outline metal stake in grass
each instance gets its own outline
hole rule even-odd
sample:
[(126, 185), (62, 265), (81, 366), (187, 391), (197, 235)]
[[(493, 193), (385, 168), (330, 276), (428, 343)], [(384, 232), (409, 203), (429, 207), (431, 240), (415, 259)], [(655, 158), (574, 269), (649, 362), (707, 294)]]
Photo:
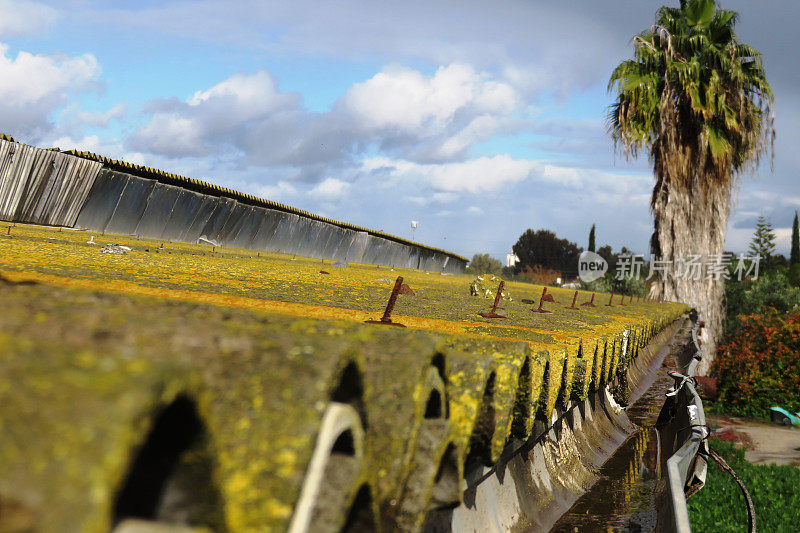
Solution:
[(573, 298), (573, 300), (571, 306), (565, 308), (568, 309), (575, 310), (579, 310), (579, 308), (575, 306), (577, 298), (578, 292), (579, 291), (575, 291)]
[(612, 302), (614, 295), (613, 291), (610, 296), (609, 301), (606, 305), (606, 306), (613, 307)]
[(504, 282), (505, 281), (501, 280), (498, 287), (497, 291), (492, 308), (489, 312), (483, 312), (477, 313), (481, 316), (485, 318), (507, 318), (506, 316), (500, 315), (496, 313), (500, 299), (502, 295), (502, 290), (504, 286)]
[(595, 307), (594, 300), (595, 295), (596, 294), (592, 293), (590, 301), (582, 303), (581, 306), (591, 307)]
[[(533, 312), (538, 313), (551, 313), (551, 311), (544, 310), (542, 307), (543, 301), (547, 300), (547, 288), (545, 287), (544, 286), (543, 290), (538, 307), (537, 309), (532, 310)], [(549, 301), (553, 301), (552, 296), (550, 296)]]
[(391, 314), (402, 286), (403, 282), (402, 276), (399, 276), (396, 281), (383, 315), (379, 321), (371, 320), (364, 321), (367, 323), (383, 325), (388, 325), (400, 327), (406, 327), (405, 325), (391, 321)]

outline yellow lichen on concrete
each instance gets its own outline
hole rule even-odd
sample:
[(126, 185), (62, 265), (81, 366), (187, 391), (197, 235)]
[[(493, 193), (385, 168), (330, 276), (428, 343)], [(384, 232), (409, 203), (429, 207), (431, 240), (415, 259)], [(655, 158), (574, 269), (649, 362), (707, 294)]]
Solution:
[[(133, 248), (127, 256), (102, 255), (85, 232), (16, 226), (0, 233), (0, 291), (4, 313), (0, 335), (0, 496), (21, 501), (36, 513), (40, 531), (108, 531), (116, 493), (159, 412), (182, 396), (193, 401), (208, 438), (188, 456), (210, 457), (213, 464), (207, 483), (220, 493), (221, 507), (208, 510), (231, 531), (285, 530), (292, 515), (319, 430), (320, 421), (347, 368), (356, 368), (361, 389), (357, 398), (348, 398), (364, 417), (364, 467), (357, 481), (368, 485), (378, 508), (389, 503), (420, 465), (414, 463), (430, 382), (441, 370), (449, 414), (446, 434), (432, 447), (438, 455), (453, 442), (461, 476), (470, 446), (481, 446), (495, 460), (513, 432), (518, 439), (530, 435), (535, 418), (548, 420), (556, 406), (608, 383), (619, 364), (621, 333), (631, 326), (627, 358), (688, 309), (684, 305), (647, 301), (567, 311), (575, 291), (551, 288), (557, 303), (544, 303), (550, 314), (536, 314), (521, 299), (537, 299), (542, 287), (508, 282), (515, 300), (503, 302), (505, 319), (483, 319), (477, 314), (488, 309), (487, 299), (469, 296), (469, 276), (351, 265), (343, 269), (317, 260), (192, 245), (95, 234), (95, 242), (117, 242)], [(380, 318), (396, 276), (401, 274), (417, 295), (400, 297), (392, 318), (406, 329), (363, 324), (363, 320)], [(478, 428), (482, 412), (492, 412), (488, 428)], [(415, 494), (430, 498), (430, 487), (420, 486)], [(591, 295), (579, 291), (579, 303)]]

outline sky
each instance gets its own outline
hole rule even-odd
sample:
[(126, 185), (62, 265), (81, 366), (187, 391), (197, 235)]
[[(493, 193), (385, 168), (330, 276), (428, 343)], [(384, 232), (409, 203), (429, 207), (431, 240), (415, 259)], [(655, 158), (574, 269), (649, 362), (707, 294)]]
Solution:
[[(648, 204), (654, 178), (646, 157), (630, 161), (615, 151), (603, 121), (612, 97), (605, 91), (613, 66), (632, 56), (632, 36), (652, 25), (659, 3), (645, 0), (383, 1), (292, 2), (192, 0), (153, 2), (69, 0), (50, 2), (0, 0), (0, 131), (36, 146), (87, 150), (226, 186), (336, 219), (376, 229), (465, 255), (487, 253), (502, 260), (525, 229), (547, 229), (586, 248), (590, 225), (597, 225), (597, 242), (646, 254), (653, 223)], [(739, 11), (738, 38), (760, 49), (774, 93), (777, 137), (774, 157), (740, 179), (725, 248), (736, 253), (746, 251), (758, 215), (767, 216), (776, 228), (778, 251), (788, 255), (792, 219), (800, 204), (798, 132), (800, 128), (800, 73), (795, 36), (800, 4), (794, 0), (725, 0), (721, 6)], [(419, 223), (412, 235), (411, 220)]]

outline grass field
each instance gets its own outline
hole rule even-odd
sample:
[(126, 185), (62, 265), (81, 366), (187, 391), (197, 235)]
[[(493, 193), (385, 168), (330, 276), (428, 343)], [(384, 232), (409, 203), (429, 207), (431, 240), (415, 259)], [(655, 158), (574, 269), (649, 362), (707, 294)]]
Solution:
[[(795, 533), (800, 526), (800, 469), (792, 466), (754, 465), (744, 459), (744, 449), (730, 442), (710, 439), (710, 447), (717, 451), (742, 479), (753, 501), (756, 513), (757, 530), (778, 533)], [(739, 487), (730, 475), (719, 468), (713, 461), (709, 460), (708, 474), (705, 487), (689, 500), (690, 523), (694, 532), (703, 533), (748, 532), (748, 519), (746, 503)]]

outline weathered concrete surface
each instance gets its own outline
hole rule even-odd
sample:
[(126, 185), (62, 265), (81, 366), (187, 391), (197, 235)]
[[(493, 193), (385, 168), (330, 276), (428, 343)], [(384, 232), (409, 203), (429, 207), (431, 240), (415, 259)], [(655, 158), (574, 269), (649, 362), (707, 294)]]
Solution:
[[(408, 328), (383, 328), (362, 322), (380, 317), (395, 273), (372, 266), (355, 265), (321, 274), (322, 262), (274, 255), (258, 258), (241, 251), (153, 241), (119, 236), (95, 236), (133, 248), (126, 256), (102, 255), (87, 233), (17, 226), (0, 233), (0, 297), (3, 307), (0, 335), (0, 494), (4, 507), (44, 532), (78, 531), (105, 532), (120, 519), (186, 515), (185, 523), (221, 531), (285, 531), (294, 521), (305, 486), (316, 486), (312, 515), (337, 530), (421, 530), (429, 511), (452, 507), (470, 496), (461, 490), (479, 469), (496, 464), (515, 441), (527, 442), (559, 420), (539, 465), (552, 461), (568, 427), (581, 427), (570, 449), (582, 449), (593, 428), (564, 412), (621, 377), (650, 341), (687, 310), (683, 305), (645, 301), (573, 311), (552, 302), (550, 315), (533, 314), (517, 297), (534, 297), (540, 286), (507, 284), (515, 299), (504, 303), (509, 318), (500, 323), (478, 317), (491, 303), (469, 295), (469, 277), (401, 271), (417, 296), (401, 296), (396, 315)], [(326, 411), (335, 402), (357, 411), (363, 431), (363, 448), (356, 428), (322, 439)], [(142, 472), (152, 471), (152, 450), (170, 451), (172, 468), (153, 490), (142, 491)], [(329, 455), (318, 463), (325, 476), (308, 477), (317, 450)], [(616, 439), (625, 429), (612, 423), (598, 433)], [(553, 289), (556, 299), (563, 302), (574, 293)], [(173, 502), (193, 493), (196, 499), (179, 506)], [(143, 494), (163, 495), (144, 506)], [(343, 475), (328, 475), (329, 464)]]
[[(498, 462), (490, 467), (477, 466), (466, 473), (467, 488), (461, 505), (451, 510), (435, 511), (430, 514), (425, 528), (427, 532), (480, 531), (501, 533), (513, 530), (528, 531), (547, 531), (570, 506), (597, 481), (599, 468), (637, 428), (606, 387), (590, 394), (586, 400), (553, 413), (553, 423), (539, 434), (535, 434), (526, 442), (514, 441)], [(661, 332), (642, 349), (636, 361), (638, 369), (660, 365), (676, 332), (684, 321), (678, 320)], [(653, 382), (649, 378), (641, 382), (639, 374), (629, 372), (626, 378), (627, 396), (638, 396)]]

